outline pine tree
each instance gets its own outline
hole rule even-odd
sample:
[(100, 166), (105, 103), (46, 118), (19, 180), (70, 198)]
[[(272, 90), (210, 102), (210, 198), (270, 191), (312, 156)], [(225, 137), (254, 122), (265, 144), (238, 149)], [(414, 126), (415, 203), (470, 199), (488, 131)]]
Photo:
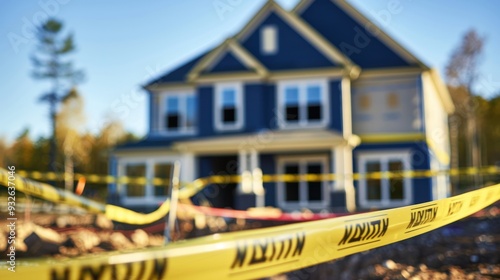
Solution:
[(66, 57), (75, 51), (75, 46), (72, 33), (63, 36), (62, 32), (63, 26), (62, 22), (55, 19), (49, 19), (44, 23), (40, 25), (37, 29), (36, 37), (38, 41), (37, 47), (32, 57), (33, 67), (34, 65), (33, 77), (37, 79), (48, 80), (51, 84), (51, 88), (48, 92), (41, 95), (39, 101), (48, 103), (52, 130), (50, 145), (49, 170), (55, 171), (55, 162), (57, 154), (56, 133), (56, 127), (57, 109), (58, 105), (71, 87), (84, 79), (82, 70), (75, 70), (72, 62)]

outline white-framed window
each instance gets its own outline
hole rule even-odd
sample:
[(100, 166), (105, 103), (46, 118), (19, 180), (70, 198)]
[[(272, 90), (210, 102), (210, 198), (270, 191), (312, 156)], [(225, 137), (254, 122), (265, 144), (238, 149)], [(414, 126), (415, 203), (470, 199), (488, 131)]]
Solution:
[[(131, 162), (125, 164), (124, 176), (133, 177), (146, 177), (146, 166), (145, 162)], [(135, 197), (142, 197), (146, 196), (146, 185), (136, 182), (130, 182), (125, 185), (125, 191), (124, 193), (126, 197), (134, 198)]]
[(327, 80), (296, 80), (292, 81), (284, 81), (278, 82), (278, 110), (280, 117), (279, 126), (282, 128), (309, 127), (323, 127), (327, 125), (329, 121), (329, 105), (328, 84)]
[(260, 31), (261, 53), (269, 55), (276, 54), (278, 51), (278, 29), (276, 26), (272, 25), (267, 25), (262, 27)]
[[(361, 178), (359, 181), (359, 199), (361, 206), (365, 208), (376, 207), (384, 208), (389, 207), (394, 207), (412, 204), (412, 198), (411, 179), (402, 176), (394, 178), (389, 178), (383, 174), (378, 178)], [(386, 152), (371, 152), (359, 153), (358, 158), (358, 165), (359, 173), (364, 174), (374, 172), (385, 172), (404, 171), (411, 170), (411, 155), (409, 151), (388, 151)]]
[[(311, 209), (319, 210), (323, 209), (329, 205), (330, 198), (328, 190), (328, 183), (325, 181), (310, 181), (288, 182), (279, 181), (278, 184), (278, 206), (284, 209), (291, 211), (305, 207)], [(328, 157), (326, 156), (319, 156), (281, 157), (278, 160), (278, 170), (280, 174), (294, 174), (298, 175), (311, 174), (324, 174), (329, 172)]]
[[(121, 177), (125, 176), (132, 178), (145, 178), (145, 180), (131, 180), (133, 181), (118, 184), (119, 193), (122, 198), (122, 202), (126, 205), (131, 205), (158, 204), (162, 202), (166, 199), (169, 192), (171, 182), (170, 179), (172, 170), (174, 163), (177, 158), (152, 158), (148, 159), (142, 158), (130, 158), (119, 161), (118, 166), (118, 176)], [(154, 180), (152, 178), (159, 178), (163, 181)]]
[(160, 109), (159, 131), (172, 135), (177, 135), (192, 134), (196, 132), (198, 115), (198, 103), (196, 94), (193, 92), (178, 92), (174, 93), (168, 93), (164, 94), (161, 102)]
[(229, 130), (239, 130), (243, 128), (244, 120), (243, 91), (243, 85), (240, 83), (221, 83), (215, 85), (215, 100), (214, 104), (215, 116), (215, 128), (220, 131)]

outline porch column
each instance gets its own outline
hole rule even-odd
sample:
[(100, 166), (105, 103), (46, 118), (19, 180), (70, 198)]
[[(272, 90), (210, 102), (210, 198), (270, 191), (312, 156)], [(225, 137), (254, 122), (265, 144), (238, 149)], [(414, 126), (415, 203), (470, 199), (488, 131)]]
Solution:
[(245, 183), (246, 185), (246, 181), (244, 182), (242, 181), (246, 180), (249, 164), (248, 154), (246, 150), (240, 150), (238, 156), (238, 161), (239, 173), (242, 178), (241, 182), (238, 184), (237, 191), (238, 195), (241, 194), (246, 194), (250, 192), (251, 190), (251, 185), (250, 188), (247, 186), (243, 184)]
[[(260, 179), (262, 178), (262, 172), (258, 172), (257, 169), (260, 168), (259, 154), (257, 150), (252, 148), (250, 158), (251, 166), (251, 170), (253, 177), (252, 188), (254, 193), (256, 197), (256, 202), (255, 206), (258, 207), (265, 207), (265, 194), (262, 183)], [(261, 178), (256, 178), (259, 177)]]
[[(355, 211), (356, 206), (355, 203), (355, 195), (352, 174), (353, 174), (352, 163), (352, 148), (348, 146), (340, 146), (332, 149), (332, 155), (334, 163), (334, 171), (336, 176), (332, 195), (332, 199), (335, 204), (335, 200), (343, 206), (350, 212)], [(344, 200), (339, 196), (343, 196), (346, 198)], [(334, 207), (336, 205), (331, 205)]]
[(181, 155), (181, 160), (180, 158), (181, 164), (180, 177), (182, 182), (191, 182), (195, 180), (196, 178), (197, 171), (197, 167), (194, 153), (190, 153), (186, 152)]

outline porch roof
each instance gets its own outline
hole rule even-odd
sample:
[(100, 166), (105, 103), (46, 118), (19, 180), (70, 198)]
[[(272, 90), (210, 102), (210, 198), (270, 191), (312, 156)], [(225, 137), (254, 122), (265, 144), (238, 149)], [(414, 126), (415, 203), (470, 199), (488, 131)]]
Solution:
[(267, 130), (255, 133), (243, 134), (231, 136), (221, 136), (204, 139), (180, 141), (174, 143), (172, 148), (181, 151), (203, 154), (218, 153), (236, 153), (243, 150), (256, 150), (260, 152), (280, 152), (285, 151), (330, 149), (339, 146), (344, 146), (349, 145), (354, 147), (360, 144), (360, 137), (353, 135), (346, 139), (339, 133), (332, 131), (320, 129), (312, 129), (310, 130)]

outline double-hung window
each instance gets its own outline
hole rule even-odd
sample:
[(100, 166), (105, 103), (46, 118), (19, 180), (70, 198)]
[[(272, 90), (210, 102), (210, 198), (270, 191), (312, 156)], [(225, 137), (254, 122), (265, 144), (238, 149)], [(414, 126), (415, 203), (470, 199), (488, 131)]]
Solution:
[(166, 94), (164, 101), (164, 110), (162, 126), (163, 130), (170, 134), (183, 134), (192, 133), (196, 130), (197, 124), (197, 114), (198, 108), (196, 95), (187, 93), (185, 94)]
[[(393, 207), (407, 205), (412, 202), (411, 183), (411, 179), (403, 176), (402, 171), (411, 169), (409, 152), (388, 152), (382, 153), (372, 153), (368, 152), (360, 154), (358, 158), (359, 173), (367, 175), (359, 180), (360, 193), (360, 202), (361, 206), (366, 208), (377, 207)], [(387, 172), (394, 174), (391, 178)]]
[(215, 91), (215, 126), (217, 130), (240, 130), (243, 126), (243, 109), (242, 84), (238, 83), (233, 83), (229, 84), (217, 84)]
[(304, 80), (302, 81), (284, 81), (278, 83), (278, 103), (281, 120), (279, 123), (281, 128), (292, 127), (310, 127), (325, 126), (329, 121), (328, 107), (329, 104), (327, 80)]
[[(278, 204), (285, 209), (297, 209), (297, 207), (304, 207), (320, 209), (328, 205), (329, 197), (327, 190), (327, 185), (326, 181), (322, 181), (320, 177), (314, 179), (309, 181), (304, 180), (288, 181), (290, 180), (279, 181), (278, 186), (279, 191), (278, 198)], [(309, 156), (304, 157), (283, 157), (278, 160), (278, 169), (282, 174), (297, 175), (306, 175), (304, 174), (319, 175), (328, 173), (328, 161), (326, 156)]]
[(117, 183), (124, 204), (129, 205), (145, 205), (149, 204), (154, 205), (165, 200), (169, 192), (170, 187), (172, 167), (175, 161), (179, 160), (179, 157), (171, 156), (173, 157), (141, 158), (131, 158), (120, 160), (118, 164), (118, 177), (126, 176), (129, 181)]

